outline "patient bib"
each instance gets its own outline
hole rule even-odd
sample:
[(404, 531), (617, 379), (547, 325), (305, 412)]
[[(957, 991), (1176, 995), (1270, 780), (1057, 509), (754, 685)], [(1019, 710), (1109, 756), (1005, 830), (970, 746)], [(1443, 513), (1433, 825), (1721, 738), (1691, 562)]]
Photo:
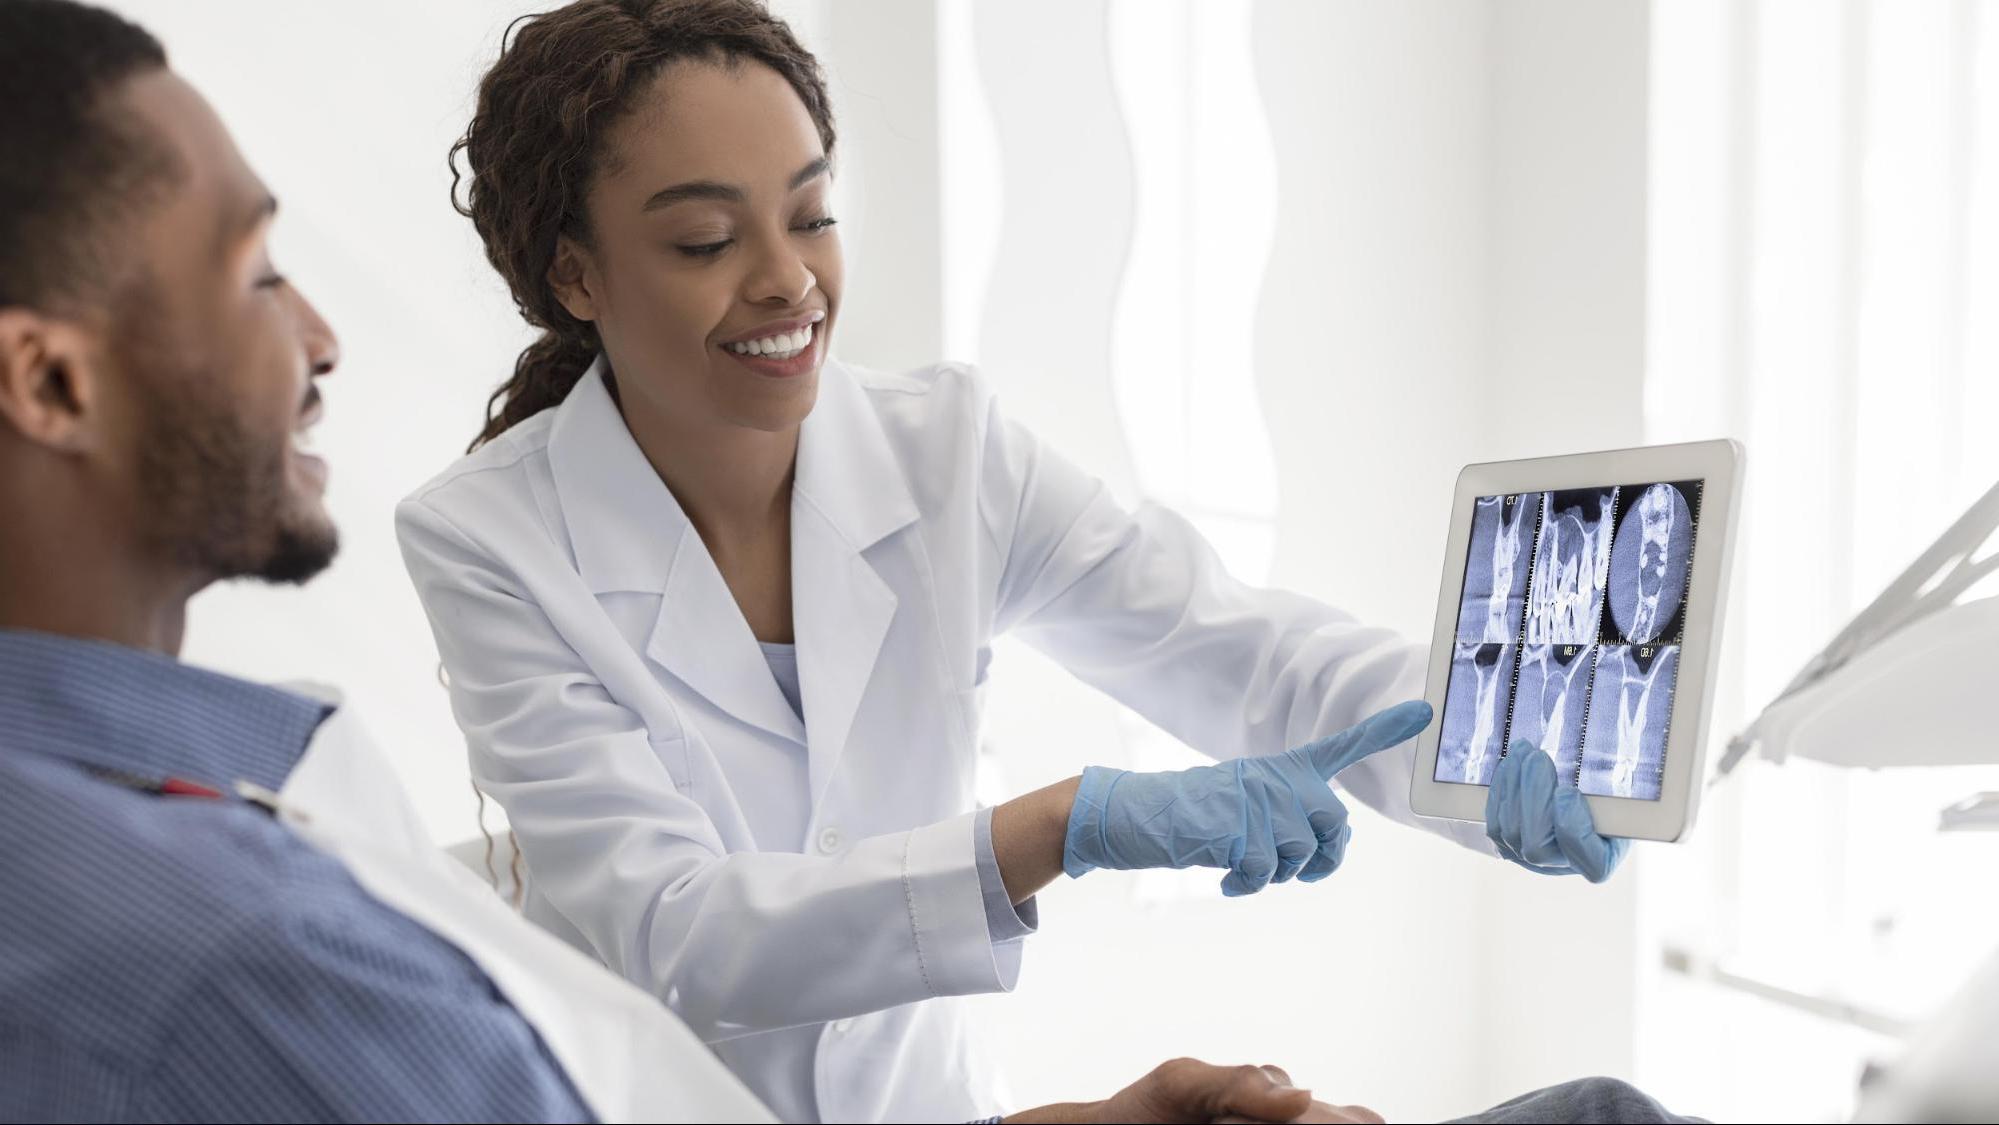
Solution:
[[(472, 958), (540, 1036), (591, 1109), (605, 1122), (769, 1122), (775, 1119), (665, 1005), (518, 915), (485, 883), (434, 845), (404, 794), (398, 776), (347, 709), (341, 708), (324, 723), (280, 794), (278, 816), (305, 840), (342, 862), (360, 885), (380, 902), (416, 921)], [(328, 689), (317, 685), (285, 686), (336, 703)]]

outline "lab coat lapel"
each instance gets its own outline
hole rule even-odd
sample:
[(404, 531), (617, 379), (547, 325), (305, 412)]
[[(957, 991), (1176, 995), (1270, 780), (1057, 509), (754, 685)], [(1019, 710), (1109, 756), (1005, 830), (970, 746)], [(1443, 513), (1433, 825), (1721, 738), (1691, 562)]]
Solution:
[(840, 757), (899, 600), (861, 554), (853, 549), (823, 515), (795, 497), (793, 513), (793, 594), (801, 693), (805, 714), (812, 797), (815, 808)]
[(869, 560), (868, 550), (917, 519), (917, 510), (896, 457), (864, 391), (843, 368), (830, 362), (823, 370), (818, 402), (802, 428), (792, 510), (792, 588), (813, 802), (816, 810), (845, 749), (900, 599)]
[(702, 698), (740, 721), (803, 745), (806, 730), (781, 693), (742, 614), (700, 536), (630, 434), (602, 379), (604, 363), (601, 357), (561, 405), (551, 427), (548, 449), (552, 474), (577, 571), (594, 595), (628, 592), (662, 595), (658, 616), (645, 648), (646, 655)]
[(660, 614), (646, 653), (706, 700), (738, 719), (801, 745), (806, 742), (807, 730), (782, 693), (742, 613), (699, 535), (690, 531), (681, 538), (662, 599)]

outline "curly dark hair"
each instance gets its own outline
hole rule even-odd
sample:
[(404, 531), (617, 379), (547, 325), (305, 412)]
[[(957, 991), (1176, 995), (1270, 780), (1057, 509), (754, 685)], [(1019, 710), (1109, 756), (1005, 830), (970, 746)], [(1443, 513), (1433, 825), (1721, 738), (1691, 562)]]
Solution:
[[(521, 315), (543, 334), (519, 356), (512, 376), (489, 399), (485, 426), (471, 446), (475, 449), (514, 425), (561, 401), (592, 362), (600, 346), (593, 326), (568, 314), (546, 280), (562, 234), (588, 248), (592, 239), (584, 204), (594, 176), (605, 166), (607, 138), (613, 125), (629, 113), (639, 92), (668, 64), (687, 59), (763, 64), (783, 76), (803, 102), (830, 157), (836, 136), (822, 72), (788, 27), (758, 0), (578, 0), (561, 8), (524, 17), (509, 28), (498, 60), (482, 77), (472, 122), (450, 151), (454, 207), (473, 220), (490, 261), (506, 281)], [(469, 181), (461, 203), (458, 188)]]

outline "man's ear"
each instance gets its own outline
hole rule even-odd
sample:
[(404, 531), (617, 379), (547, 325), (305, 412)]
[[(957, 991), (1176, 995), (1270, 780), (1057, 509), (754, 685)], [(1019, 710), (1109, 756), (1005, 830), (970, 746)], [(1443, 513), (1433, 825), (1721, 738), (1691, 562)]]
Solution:
[(9, 306), (0, 308), (0, 420), (28, 441), (62, 452), (85, 452), (97, 443), (102, 422), (98, 368), (89, 336), (79, 327), (28, 308)]
[(561, 235), (546, 278), (558, 301), (570, 315), (580, 321), (593, 322), (597, 319), (588, 252), (567, 235)]

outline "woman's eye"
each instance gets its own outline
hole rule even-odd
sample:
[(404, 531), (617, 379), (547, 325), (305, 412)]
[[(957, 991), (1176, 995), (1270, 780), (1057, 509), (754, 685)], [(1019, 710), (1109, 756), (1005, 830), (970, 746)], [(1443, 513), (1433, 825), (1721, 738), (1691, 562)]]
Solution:
[(803, 223), (798, 229), (805, 232), (814, 233), (833, 227), (837, 224), (837, 219), (828, 216)]
[(730, 245), (730, 239), (715, 242), (691, 245), (682, 245), (678, 247), (680, 252), (690, 257), (703, 258), (712, 257), (718, 254)]
[(259, 278), (255, 284), (258, 289), (274, 289), (286, 284), (286, 278), (277, 274), (271, 274)]

